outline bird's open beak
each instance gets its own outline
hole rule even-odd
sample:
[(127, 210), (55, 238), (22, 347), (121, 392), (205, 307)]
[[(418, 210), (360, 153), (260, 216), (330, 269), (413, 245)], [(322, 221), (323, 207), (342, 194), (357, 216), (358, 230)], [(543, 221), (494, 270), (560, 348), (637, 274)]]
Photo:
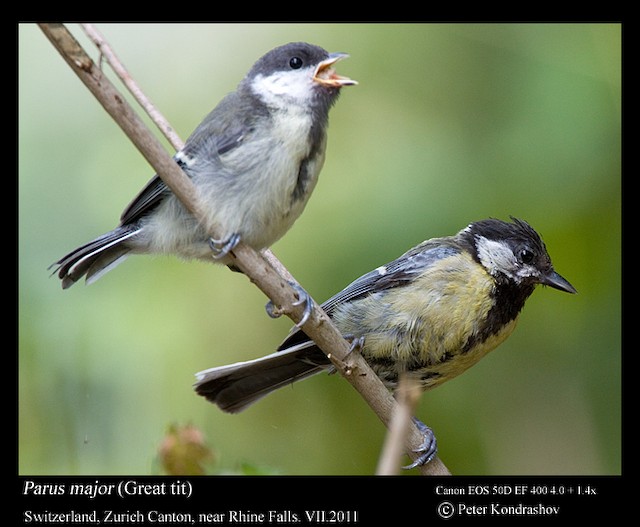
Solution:
[(541, 283), (557, 289), (563, 291), (570, 293), (577, 293), (577, 290), (565, 279), (555, 271), (552, 271), (542, 278)]
[(332, 67), (337, 62), (349, 56), (347, 53), (331, 53), (327, 59), (319, 63), (313, 75), (313, 80), (324, 86), (337, 88), (348, 85), (356, 85), (357, 81), (337, 75)]

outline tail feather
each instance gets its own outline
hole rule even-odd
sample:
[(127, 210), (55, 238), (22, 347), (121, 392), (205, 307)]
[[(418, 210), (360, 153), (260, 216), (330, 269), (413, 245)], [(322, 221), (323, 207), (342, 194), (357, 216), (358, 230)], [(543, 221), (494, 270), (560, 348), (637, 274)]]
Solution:
[(234, 413), (240, 412), (261, 398), (279, 388), (321, 372), (328, 369), (331, 365), (325, 354), (315, 346), (314, 342), (307, 342), (301, 345), (253, 360), (210, 369), (198, 373), (195, 388), (197, 393), (216, 405), (225, 412)]
[(130, 249), (124, 242), (136, 234), (139, 229), (128, 226), (121, 226), (76, 249), (50, 266), (57, 266), (54, 271), (62, 281), (62, 288), (66, 290), (86, 274), (87, 283), (92, 283), (125, 259)]

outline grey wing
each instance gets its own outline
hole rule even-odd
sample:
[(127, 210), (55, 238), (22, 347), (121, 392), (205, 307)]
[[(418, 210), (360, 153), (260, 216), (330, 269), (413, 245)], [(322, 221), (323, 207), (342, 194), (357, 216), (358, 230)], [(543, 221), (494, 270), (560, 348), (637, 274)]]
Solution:
[[(387, 290), (404, 285), (413, 280), (418, 275), (435, 262), (441, 259), (458, 253), (459, 249), (448, 243), (447, 239), (441, 238), (426, 241), (411, 249), (398, 258), (363, 275), (354, 281), (341, 291), (323, 303), (321, 307), (330, 317), (337, 306), (371, 294)], [(294, 328), (278, 349), (283, 350), (306, 341), (310, 340), (302, 330)]]
[(134, 223), (142, 216), (148, 213), (156, 207), (169, 192), (169, 189), (159, 176), (155, 175), (129, 204), (122, 213), (120, 220), (122, 225), (128, 225)]
[(398, 258), (363, 275), (350, 284), (344, 289), (322, 304), (322, 307), (329, 316), (339, 304), (352, 301), (367, 295), (401, 286), (411, 281), (434, 262), (443, 258), (454, 254), (459, 251), (454, 246), (442, 245), (442, 239), (438, 240), (429, 240), (411, 249)]
[[(239, 146), (251, 129), (250, 125), (244, 122), (235, 115), (229, 120), (220, 119), (220, 111), (225, 109), (227, 98), (210, 113), (194, 131), (186, 142), (182, 150), (174, 155), (174, 160), (190, 177), (193, 170), (215, 170), (216, 162), (219, 157)], [(131, 224), (154, 209), (169, 193), (169, 189), (159, 176), (155, 175), (125, 209), (121, 216), (121, 225)]]

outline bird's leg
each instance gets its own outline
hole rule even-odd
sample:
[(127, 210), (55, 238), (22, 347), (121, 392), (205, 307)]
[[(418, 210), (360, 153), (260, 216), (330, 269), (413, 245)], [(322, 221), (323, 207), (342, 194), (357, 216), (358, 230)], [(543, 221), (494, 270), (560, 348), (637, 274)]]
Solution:
[[(292, 304), (293, 306), (304, 305), (303, 315), (300, 321), (295, 325), (300, 328), (305, 324), (311, 315), (313, 308), (312, 300), (309, 294), (298, 284), (294, 282), (288, 282), (291, 287), (295, 290), (298, 299)], [(266, 313), (272, 318), (278, 318), (283, 314), (282, 310), (274, 305), (271, 299), (265, 306)]]
[(344, 339), (349, 342), (349, 350), (347, 354), (344, 358), (343, 364), (344, 372), (345, 374), (349, 375), (353, 369), (353, 363), (350, 359), (353, 353), (360, 353), (364, 345), (365, 340), (364, 336), (357, 337), (351, 334), (347, 334), (349, 335), (344, 335)]
[(345, 340), (349, 342), (350, 346), (349, 351), (345, 358), (346, 360), (350, 357), (352, 353), (361, 351), (364, 345), (365, 340), (364, 336), (357, 337), (351, 334), (349, 334), (344, 336)]
[(209, 238), (209, 245), (213, 253), (213, 258), (217, 260), (223, 259), (225, 257), (237, 246), (240, 241), (240, 234), (234, 233), (225, 239), (217, 240), (213, 238)]
[(413, 452), (419, 454), (417, 458), (409, 465), (402, 468), (406, 469), (412, 469), (419, 466), (423, 466), (433, 459), (437, 451), (437, 443), (434, 432), (426, 425), (415, 417), (412, 417), (413, 421), (423, 437), (423, 442), (419, 447), (413, 450)]

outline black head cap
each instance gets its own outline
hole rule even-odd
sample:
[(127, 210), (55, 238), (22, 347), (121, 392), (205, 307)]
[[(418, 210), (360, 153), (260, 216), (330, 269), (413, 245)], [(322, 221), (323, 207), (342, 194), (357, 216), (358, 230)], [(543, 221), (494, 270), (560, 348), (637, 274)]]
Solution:
[(249, 72), (247, 77), (251, 78), (259, 74), (266, 76), (278, 71), (288, 71), (294, 69), (309, 68), (307, 67), (315, 68), (321, 62), (329, 58), (329, 53), (321, 47), (303, 42), (295, 42), (283, 45), (273, 49), (258, 59)]

